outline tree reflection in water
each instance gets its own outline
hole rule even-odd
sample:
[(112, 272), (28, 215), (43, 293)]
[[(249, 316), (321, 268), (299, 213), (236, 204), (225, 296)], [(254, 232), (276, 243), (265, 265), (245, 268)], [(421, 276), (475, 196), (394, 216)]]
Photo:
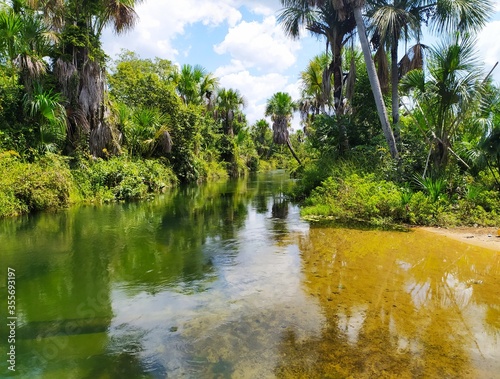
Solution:
[(410, 378), (420, 377), (433, 378), (490, 378), (500, 371), (500, 330), (498, 321), (493, 321), (492, 315), (498, 314), (500, 303), (498, 292), (500, 281), (500, 256), (495, 252), (469, 246), (442, 238), (438, 239), (422, 231), (402, 232), (367, 231), (350, 229), (312, 227), (308, 237), (304, 237), (300, 244), (303, 260), (306, 290), (319, 301), (327, 320), (321, 337), (297, 341), (293, 330), (285, 334), (280, 348), (281, 361), (274, 372), (281, 378), (318, 378), (353, 377), (360, 378), (387, 377)]

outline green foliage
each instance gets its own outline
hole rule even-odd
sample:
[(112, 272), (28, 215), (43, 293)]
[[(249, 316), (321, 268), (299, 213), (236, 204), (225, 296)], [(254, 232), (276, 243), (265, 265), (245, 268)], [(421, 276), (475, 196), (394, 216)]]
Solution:
[(48, 151), (54, 153), (60, 151), (66, 138), (66, 112), (64, 107), (61, 102), (60, 94), (50, 90), (44, 90), (40, 84), (34, 85), (33, 93), (29, 94), (25, 94), (23, 101), (26, 114), (36, 128), (36, 148), (41, 153)]
[(463, 196), (446, 196), (446, 182), (442, 179), (433, 180), (429, 179), (420, 181), (424, 191), (413, 192), (409, 185), (401, 187), (390, 181), (382, 180), (372, 173), (368, 174), (358, 174), (359, 170), (354, 165), (344, 164), (342, 168), (332, 169), (333, 173), (309, 194), (304, 203), (302, 214), (308, 217), (324, 217), (331, 218), (341, 221), (362, 221), (374, 224), (384, 224), (405, 223), (413, 225), (437, 225), (444, 226), (467, 225), (476, 225), (491, 226), (500, 224), (500, 192), (493, 190), (489, 190), (474, 183), (467, 185)]
[(154, 160), (131, 160), (125, 157), (114, 157), (108, 160), (102, 160), (102, 159), (80, 162), (80, 167), (72, 172), (74, 178), (81, 193), (83, 198), (91, 201), (104, 202), (123, 200), (133, 200), (145, 198), (154, 193), (160, 193), (177, 182), (171, 169), (158, 161)]
[(55, 210), (66, 207), (71, 203), (80, 201), (101, 202), (142, 199), (154, 194), (163, 192), (167, 188), (177, 183), (177, 179), (170, 168), (160, 161), (156, 160), (130, 160), (125, 157), (115, 157), (108, 160), (80, 160), (76, 169), (71, 170), (66, 159), (54, 154), (47, 154), (32, 163), (27, 163), (20, 160), (18, 154), (14, 152), (5, 152), (0, 154), (0, 217), (13, 216), (36, 211), (49, 210)]
[(137, 54), (125, 50), (120, 54), (118, 59), (114, 63), (112, 70), (112, 74), (108, 78), (111, 90), (110, 91), (111, 96), (120, 103), (125, 104), (130, 107), (158, 107), (165, 102), (165, 108), (171, 108), (178, 105), (176, 103), (175, 85), (168, 79), (174, 71), (174, 68), (170, 61), (157, 58), (153, 61), (148, 59), (141, 59)]
[(455, 141), (463, 134), (467, 119), (481, 118), (479, 114), (480, 109), (479, 104), (484, 93), (484, 85), (476, 51), (474, 51), (475, 41), (467, 36), (461, 38), (458, 33), (455, 37), (450, 37), (437, 47), (430, 50), (427, 70), (413, 70), (406, 74), (401, 83), (401, 88), (403, 92), (411, 96), (413, 104), (412, 116), (417, 128), (421, 131), (431, 150), (431, 168), (434, 175), (443, 175), (450, 161), (450, 149)]
[(432, 202), (438, 201), (441, 196), (444, 195), (446, 188), (446, 180), (443, 178), (437, 178), (427, 177), (420, 180), (417, 176), (416, 180), (419, 185), (426, 191), (430, 198)]
[(378, 219), (387, 218), (393, 221), (401, 218), (401, 195), (400, 190), (394, 183), (376, 179), (374, 174), (363, 176), (354, 173), (344, 177), (330, 177), (323, 182), (321, 186), (312, 191), (311, 196), (306, 200), (305, 205), (302, 211), (302, 215), (318, 215), (329, 216), (341, 221), (348, 221), (357, 220), (370, 221)]
[[(112, 97), (118, 100), (115, 115), (116, 122), (125, 135), (125, 144), (131, 156), (164, 156), (168, 159), (177, 177), (183, 182), (191, 182), (228, 176), (221, 171), (223, 164), (229, 174), (238, 176), (248, 171), (248, 167), (256, 170), (255, 147), (248, 143), (245, 132), (234, 139), (233, 130), (239, 132), (245, 128), (246, 123), (239, 109), (244, 102), (240, 94), (233, 90), (221, 90), (214, 103), (216, 81), (200, 67), (185, 66), (179, 71), (168, 61), (157, 59), (153, 61), (140, 59), (136, 54), (125, 51), (115, 63), (114, 72), (110, 79)], [(171, 149), (160, 153), (157, 148), (159, 131), (168, 131), (171, 141)], [(209, 107), (215, 107), (214, 112), (209, 111)]]
[(272, 143), (272, 131), (270, 126), (265, 119), (261, 119), (256, 122), (250, 129), (250, 133), (258, 154), (260, 158), (268, 158), (270, 151), (270, 147)]
[(13, 216), (36, 211), (60, 209), (69, 205), (73, 183), (68, 164), (64, 158), (53, 154), (49, 154), (32, 163), (23, 162), (13, 154), (9, 153), (0, 155), (0, 198), (0, 217)]

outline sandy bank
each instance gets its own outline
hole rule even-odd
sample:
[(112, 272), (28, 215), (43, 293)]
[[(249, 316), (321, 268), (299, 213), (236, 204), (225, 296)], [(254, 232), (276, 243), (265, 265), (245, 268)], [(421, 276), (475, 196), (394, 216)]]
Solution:
[(492, 228), (481, 228), (467, 227), (447, 228), (425, 227), (418, 228), (433, 233), (434, 233), (456, 240), (473, 245), (482, 247), (498, 251), (500, 251), (500, 236), (498, 236), (499, 228), (496, 227)]

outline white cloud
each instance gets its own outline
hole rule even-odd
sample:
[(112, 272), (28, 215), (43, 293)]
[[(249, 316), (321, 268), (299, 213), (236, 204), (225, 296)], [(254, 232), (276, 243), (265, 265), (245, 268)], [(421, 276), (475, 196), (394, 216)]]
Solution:
[(280, 1), (276, 0), (242, 0), (237, 2), (238, 6), (243, 6), (253, 13), (258, 15), (269, 16), (275, 14), (281, 7)]
[[(103, 39), (103, 45), (107, 54), (113, 57), (123, 48), (137, 52), (141, 58), (159, 57), (177, 62), (192, 50), (192, 38), (206, 38), (206, 43), (214, 45), (214, 49), (219, 55), (216, 59), (227, 61), (213, 72), (220, 79), (221, 87), (238, 89), (247, 100), (245, 111), (250, 125), (264, 116), (266, 102), (275, 92), (282, 91), (290, 93), (293, 98), (298, 98), (298, 85), (289, 82), (289, 77), (282, 73), (293, 66), (297, 59), (297, 53), (301, 48), (301, 42), (291, 40), (285, 36), (276, 20), (275, 14), (281, 7), (279, 0), (208, 0), (201, 2), (194, 0), (148, 0), (137, 6), (136, 11), (139, 16), (139, 22), (133, 30), (124, 36), (117, 36), (110, 30), (106, 30)], [(211, 40), (208, 35), (186, 35), (186, 29), (193, 24), (201, 24), (209, 28), (226, 24), (228, 29), (225, 38), (221, 41)], [(242, 8), (253, 14), (250, 19), (243, 20)], [(179, 43), (181, 38), (185, 39), (185, 45), (180, 47)], [(213, 57), (207, 56), (206, 60), (215, 59), (215, 52)], [(293, 126), (298, 125), (297, 116)], [(195, 64), (204, 62), (191, 62)]]
[(106, 52), (113, 57), (124, 47), (133, 51), (140, 51), (141, 57), (160, 57), (173, 60), (180, 53), (172, 47), (172, 41), (177, 37), (185, 33), (185, 27), (199, 22), (209, 27), (214, 27), (226, 22), (230, 26), (234, 26), (242, 19), (242, 15), (234, 5), (232, 0), (207, 1), (201, 2), (194, 0), (149, 0), (137, 6), (136, 11), (139, 17), (139, 22), (131, 33), (124, 36), (116, 36), (110, 29), (106, 30), (103, 36), (103, 40)]
[(500, 0), (495, 0), (494, 3), (494, 9), (496, 12), (500, 12)]
[(252, 75), (247, 69), (242, 71), (229, 73), (220, 77), (220, 83), (222, 87), (229, 88), (238, 89), (247, 101), (247, 105), (244, 111), (247, 116), (247, 119), (250, 125), (259, 119), (264, 118), (265, 106), (267, 99), (271, 97), (275, 92), (283, 91), (288, 84), (288, 77), (282, 75), (277, 73), (270, 73), (258, 76)]
[(283, 72), (294, 64), (296, 60), (296, 54), (300, 47), (300, 42), (291, 40), (285, 36), (280, 26), (276, 24), (276, 20), (274, 16), (269, 16), (264, 18), (263, 22), (251, 21), (252, 22), (242, 21), (230, 29), (223, 42), (214, 46), (215, 52), (219, 54), (229, 54), (235, 59), (244, 63), (246, 68), (254, 68), (266, 72)]
[(245, 70), (245, 65), (240, 60), (232, 59), (231, 58), (231, 62), (229, 65), (223, 66), (218, 67), (214, 73), (215, 76), (219, 78), (232, 74), (234, 74)]
[[(500, 44), (491, 41), (496, 41), (500, 33), (500, 21), (494, 21), (487, 24), (485, 28), (481, 31), (478, 37), (478, 41), (477, 46), (479, 53), (485, 65), (484, 69), (487, 72), (493, 68), (494, 64), (500, 60)], [(500, 85), (500, 69), (498, 66), (493, 73), (493, 79)]]

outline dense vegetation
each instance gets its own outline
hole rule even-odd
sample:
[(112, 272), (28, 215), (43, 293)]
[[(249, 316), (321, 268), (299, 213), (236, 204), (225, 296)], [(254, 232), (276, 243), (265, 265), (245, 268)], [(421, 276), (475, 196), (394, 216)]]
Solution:
[[(82, 2), (70, 0), (58, 2), (14, 0), (0, 5), (0, 165), (0, 216), (15, 215), (45, 209), (56, 209), (78, 201), (97, 202), (145, 198), (179, 182), (203, 181), (242, 175), (260, 169), (287, 165), (288, 159), (280, 146), (273, 145), (269, 125), (263, 119), (250, 129), (243, 113), (245, 98), (235, 89), (220, 88), (217, 78), (200, 66), (185, 65), (180, 68), (163, 59), (142, 59), (133, 52), (125, 51), (109, 65), (100, 41), (103, 26), (110, 24), (119, 33), (132, 27), (136, 19), (133, 1), (102, 1)], [(261, 167), (260, 162), (263, 157), (267, 160)]]
[[(378, 224), (395, 223), (454, 225), (461, 224), (493, 225), (500, 223), (500, 91), (482, 70), (474, 46), (474, 35), (485, 23), (493, 7), (489, 1), (419, 0), (391, 1), (330, 1), (282, 0), (283, 9), (277, 18), (287, 34), (295, 39), (304, 29), (326, 40), (329, 51), (312, 58), (301, 74), (302, 98), (293, 100), (288, 93), (278, 92), (268, 100), (265, 114), (272, 124), (263, 119), (249, 126), (244, 113), (245, 97), (237, 89), (221, 88), (218, 79), (199, 65), (178, 67), (166, 59), (145, 59), (127, 50), (109, 64), (100, 42), (103, 25), (112, 25), (118, 33), (133, 27), (136, 17), (133, 1), (54, 2), (14, 0), (0, 8), (0, 217), (47, 209), (57, 209), (78, 201), (105, 202), (146, 198), (180, 182), (206, 181), (284, 166), (300, 179), (291, 196), (304, 203), (303, 214), (311, 218), (324, 217), (345, 221), (362, 220)], [(446, 37), (437, 45), (429, 48), (421, 40), (424, 25)], [(290, 133), (290, 121), (294, 112), (300, 111), (303, 130)], [(416, 42), (402, 58), (398, 56), (400, 43)], [(360, 36), (362, 51), (354, 49), (353, 39)]]
[[(344, 221), (361, 220), (377, 224), (400, 223), (427, 225), (498, 225), (500, 221), (499, 173), (500, 133), (500, 90), (492, 84), (480, 64), (475, 45), (474, 33), (482, 28), (492, 8), (489, 1), (438, 1), (433, 3), (422, 1), (308, 1), (281, 1), (285, 8), (279, 19), (290, 36), (297, 36), (301, 26), (329, 42), (330, 52), (313, 58), (302, 76), (304, 86), (301, 107), (306, 133), (307, 154), (312, 161), (300, 169), (301, 181), (293, 193), (296, 198), (304, 200), (303, 215)], [(355, 7), (364, 7), (373, 51), (363, 59), (350, 45), (356, 24), (360, 33)], [(421, 41), (423, 25), (429, 25), (445, 37), (435, 46), (426, 46)], [(398, 59), (398, 43), (411, 41), (416, 42), (402, 58)], [(392, 113), (392, 123), (388, 125), (388, 112), (375, 101), (380, 94)], [(336, 79), (340, 72), (346, 77), (342, 80)], [(376, 71), (368, 69), (375, 62)], [(380, 130), (377, 116), (383, 125)]]

